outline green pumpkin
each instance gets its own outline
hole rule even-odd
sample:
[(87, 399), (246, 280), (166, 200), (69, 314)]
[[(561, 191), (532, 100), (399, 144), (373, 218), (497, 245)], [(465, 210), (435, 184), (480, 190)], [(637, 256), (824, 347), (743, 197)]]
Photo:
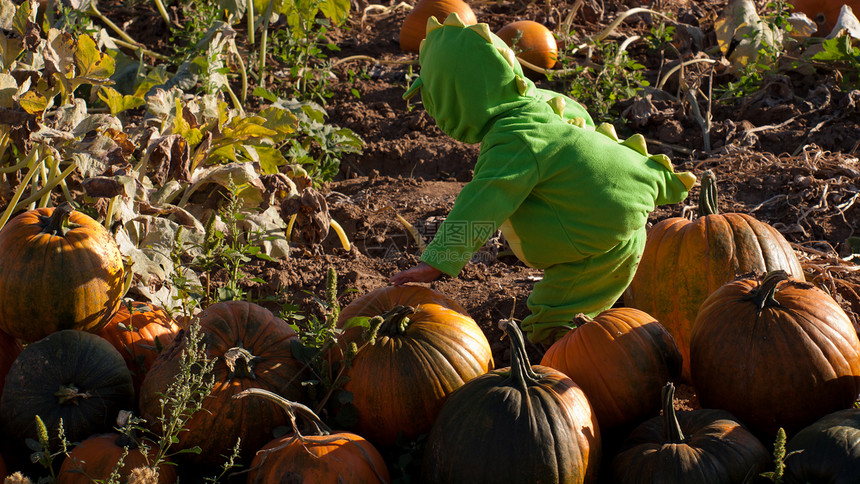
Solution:
[(532, 483), (595, 483), (601, 452), (601, 440), (597, 419), (583, 391), (565, 374), (549, 367), (529, 364), (522, 333), (511, 321), (505, 328), (512, 345), (511, 367), (491, 371), (466, 383), (449, 396), (429, 434), (422, 464), (424, 482), (439, 483)]
[(81, 441), (96, 433), (109, 432), (114, 428), (119, 410), (133, 409), (134, 393), (131, 374), (119, 352), (109, 342), (98, 336), (84, 331), (68, 329), (56, 332), (25, 347), (10, 368), (0, 403), (0, 417), (7, 435), (3, 437), (18, 442), (23, 446), (26, 438), (37, 439), (37, 430), (35, 416), (39, 416), (47, 428), (49, 437), (56, 439), (59, 423), (62, 419), (66, 440), (73, 442)]
[(676, 413), (673, 406), (674, 384), (668, 383), (662, 390), (663, 414), (641, 423), (624, 441), (621, 452), (616, 456), (611, 467), (615, 484), (650, 484), (658, 482), (662, 484), (735, 484), (744, 482), (747, 477), (765, 471), (770, 464), (771, 458), (768, 451), (761, 442), (728, 412), (716, 409), (703, 409)]
[(830, 413), (803, 429), (790, 439), (786, 447), (784, 484), (800, 484), (809, 482), (835, 484), (856, 484), (860, 478), (860, 408), (851, 408)]

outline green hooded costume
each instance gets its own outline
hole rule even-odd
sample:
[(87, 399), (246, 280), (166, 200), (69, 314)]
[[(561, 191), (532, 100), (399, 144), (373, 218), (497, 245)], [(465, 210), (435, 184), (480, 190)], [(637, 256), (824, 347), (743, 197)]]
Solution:
[(479, 248), (500, 228), (516, 256), (529, 266), (544, 269), (544, 278), (536, 284), (527, 302), (532, 313), (521, 324), (533, 342), (551, 343), (565, 333), (578, 312), (593, 316), (613, 305), (632, 279), (644, 248), (646, 219), (656, 205), (683, 201), (696, 178), (690, 173), (675, 173), (666, 155), (649, 155), (641, 134), (620, 142), (609, 123), (596, 128), (586, 110), (572, 99), (536, 87), (524, 74), (512, 50), (483, 23), (466, 27), (454, 13), (441, 24), (431, 16), (419, 56), (421, 74), (403, 97), (409, 98), (420, 89), (424, 107), (446, 134), (465, 143), (482, 143), (472, 180), (464, 186), (449, 214), (420, 259), (450, 276), (456, 276)]

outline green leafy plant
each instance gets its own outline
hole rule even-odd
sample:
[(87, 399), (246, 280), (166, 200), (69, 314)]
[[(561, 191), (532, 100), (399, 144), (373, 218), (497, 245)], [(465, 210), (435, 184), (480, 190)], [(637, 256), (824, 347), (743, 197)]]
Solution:
[[(307, 317), (301, 316), (297, 319), (292, 311), (280, 314), (296, 330), (300, 337), (300, 341), (293, 344), (292, 351), (311, 371), (314, 377), (304, 383), (306, 389), (312, 400), (317, 402), (317, 412), (319, 412), (333, 394), (340, 392), (343, 384), (342, 370), (335, 373), (328, 363), (326, 355), (336, 344), (337, 338), (341, 331), (336, 325), (340, 310), (337, 288), (337, 272), (333, 267), (329, 267), (326, 274), (325, 293), (322, 298), (312, 294), (313, 300), (319, 305), (322, 317), (312, 314)], [(349, 403), (341, 398), (340, 403)]]
[(825, 40), (821, 45), (823, 50), (815, 54), (812, 58), (813, 61), (819, 61), (829, 63), (842, 73), (841, 78), (843, 86), (850, 89), (855, 89), (860, 87), (860, 50), (857, 46), (858, 41), (846, 32), (845, 31), (833, 38)]
[(322, 62), (326, 57), (321, 47), (325, 46), (330, 50), (337, 50), (336, 46), (327, 41), (325, 35), (331, 24), (341, 25), (348, 17), (351, 6), (350, 0), (298, 0), (300, 1), (255, 0), (255, 3), (262, 1), (265, 8), (260, 10), (265, 11), (260, 53), (259, 78), (263, 79), (265, 74), (266, 46), (268, 34), (268, 15), (275, 13), (285, 15), (288, 28), (277, 31), (286, 34), (281, 40), (287, 45), (288, 49), (280, 49), (281, 54), (287, 54), (282, 60), (290, 68), (291, 77), (296, 83), (294, 90), (299, 93), (312, 94), (323, 102), (329, 95), (324, 89), (329, 66)]
[(187, 267), (183, 259), (186, 254), (185, 244), (182, 237), (183, 231), (181, 227), (176, 232), (173, 241), (173, 245), (170, 255), (170, 259), (173, 265), (169, 282), (174, 292), (173, 299), (177, 301), (184, 317), (189, 318), (193, 315), (196, 310), (202, 306), (208, 294), (195, 278), (190, 278), (189, 275), (191, 269)]
[(58, 427), (58, 441), (60, 446), (60, 450), (56, 452), (51, 450), (51, 444), (47, 429), (41, 418), (37, 415), (35, 418), (37, 431), (38, 440), (32, 439), (26, 439), (26, 444), (33, 453), (31, 455), (31, 461), (37, 463), (43, 467), (50, 473), (50, 477), (43, 477), (38, 480), (39, 484), (56, 481), (56, 473), (54, 467), (54, 462), (56, 458), (62, 456), (64, 458), (68, 451), (68, 443), (65, 437), (62, 419), (59, 420)]
[(184, 431), (184, 424), (197, 412), (203, 410), (203, 401), (211, 392), (214, 385), (213, 369), (215, 361), (207, 358), (199, 323), (193, 319), (186, 330), (186, 344), (180, 360), (180, 367), (175, 380), (159, 398), (161, 413), (157, 418), (157, 432), (152, 430), (142, 419), (131, 417), (130, 424), (132, 429), (147, 437), (157, 448), (157, 452), (151, 464), (155, 469), (173, 456), (184, 453), (199, 453), (200, 449), (196, 447), (171, 452), (172, 445), (177, 442), (177, 435)]
[(760, 476), (767, 479), (775, 484), (782, 484), (785, 467), (784, 461), (786, 456), (786, 435), (783, 428), (779, 428), (775, 440), (773, 453), (774, 463), (774, 470), (760, 474)]
[(648, 45), (648, 49), (652, 51), (662, 51), (673, 42), (675, 35), (675, 27), (672, 25), (668, 25), (666, 22), (660, 21), (651, 26), (650, 31), (650, 35), (646, 36), (645, 40)]
[(791, 5), (784, 0), (777, 0), (767, 4), (765, 8), (766, 14), (761, 17), (761, 28), (751, 28), (743, 37), (742, 41), (759, 47), (757, 51), (742, 62), (734, 62), (740, 68), (735, 81), (729, 82), (724, 86), (714, 90), (720, 99), (739, 98), (749, 96), (759, 90), (765, 78), (778, 72), (781, 68), (780, 61), (786, 55), (781, 39), (790, 34), (792, 27), (788, 19), (791, 12)]
[(563, 68), (560, 75), (566, 93), (586, 105), (597, 121), (607, 121), (617, 117), (613, 110), (615, 103), (635, 96), (642, 87), (650, 85), (643, 75), (644, 65), (633, 59), (623, 47), (615, 43), (602, 41), (593, 44), (594, 57), (602, 60), (603, 64), (588, 63), (584, 65), (575, 64), (575, 60), (561, 48), (559, 59)]
[[(228, 273), (228, 278), (224, 286), (218, 289), (216, 298), (210, 302), (245, 299), (246, 295), (240, 284), (248, 277), (241, 268), (255, 257), (263, 260), (274, 261), (275, 259), (264, 253), (259, 243), (267, 238), (258, 233), (252, 234), (243, 234), (240, 230), (238, 224), (245, 216), (239, 211), (242, 202), (238, 194), (238, 188), (230, 178), (228, 187), (227, 203), (221, 208), (221, 215), (227, 226), (228, 231), (227, 236), (229, 242), (216, 245), (222, 249), (218, 258), (227, 269)], [(265, 283), (262, 279), (252, 277), (251, 282)], [(225, 234), (219, 234), (218, 236), (222, 241)]]

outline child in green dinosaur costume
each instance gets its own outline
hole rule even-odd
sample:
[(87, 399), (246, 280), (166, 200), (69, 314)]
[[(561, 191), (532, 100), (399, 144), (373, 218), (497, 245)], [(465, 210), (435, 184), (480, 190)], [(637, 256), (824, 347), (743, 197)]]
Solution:
[(464, 186), (449, 214), (422, 255), (420, 264), (390, 277), (391, 283), (428, 282), (444, 273), (455, 277), (499, 226), (515, 255), (529, 266), (545, 270), (543, 279), (536, 283), (527, 303), (531, 313), (521, 324), (533, 342), (549, 344), (563, 335), (578, 312), (593, 316), (613, 305), (632, 279), (644, 248), (646, 219), (656, 205), (683, 201), (696, 178), (690, 173), (675, 173), (666, 155), (649, 155), (641, 134), (620, 142), (609, 123), (596, 128), (584, 108), (573, 100), (536, 87), (524, 74), (512, 50), (483, 23), (466, 27), (454, 13), (441, 24), (431, 16), (419, 56), (421, 74), (403, 97), (410, 97), (420, 90), (424, 107), (446, 134), (465, 143), (482, 143), (472, 180)]

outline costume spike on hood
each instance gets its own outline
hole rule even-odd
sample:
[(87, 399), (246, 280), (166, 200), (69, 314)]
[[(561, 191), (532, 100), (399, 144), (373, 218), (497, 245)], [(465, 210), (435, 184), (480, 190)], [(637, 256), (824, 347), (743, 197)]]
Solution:
[(408, 100), (420, 90), (425, 108), (444, 132), (455, 139), (469, 143), (479, 143), (491, 126), (493, 119), (505, 112), (539, 100), (537, 87), (525, 76), (512, 50), (484, 24), (465, 26), (456, 14), (451, 14), (440, 26), (438, 21), (428, 20), (427, 36), (419, 54), (421, 69), (419, 76), (403, 96)]
[(467, 27), (479, 34), (483, 38), (488, 42), (492, 44), (492, 36), (488, 24), (484, 23), (477, 23), (479, 24), (474, 24)]
[(426, 40), (426, 35), (435, 30), (442, 27), (442, 25), (436, 18), (436, 17), (432, 15), (428, 17), (426, 28), (425, 37)]
[(461, 20), (457, 12), (451, 12), (448, 16), (443, 23), (443, 25), (459, 27), (466, 27), (465, 23)]

